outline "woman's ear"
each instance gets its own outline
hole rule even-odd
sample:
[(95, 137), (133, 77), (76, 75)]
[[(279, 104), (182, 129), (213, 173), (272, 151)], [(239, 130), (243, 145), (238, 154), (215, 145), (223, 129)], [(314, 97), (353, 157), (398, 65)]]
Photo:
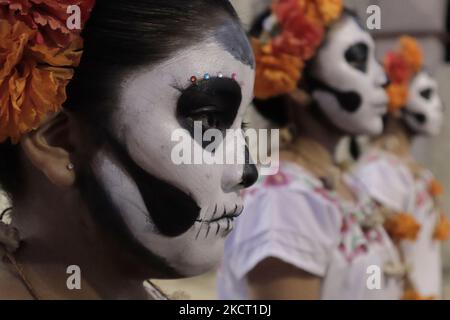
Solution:
[(70, 158), (70, 152), (72, 149), (69, 137), (69, 120), (67, 114), (61, 113), (49, 119), (37, 129), (29, 133), (22, 138), (20, 144), (25, 154), (33, 165), (39, 170), (54, 184), (60, 187), (69, 187), (73, 185), (75, 181), (75, 170)]

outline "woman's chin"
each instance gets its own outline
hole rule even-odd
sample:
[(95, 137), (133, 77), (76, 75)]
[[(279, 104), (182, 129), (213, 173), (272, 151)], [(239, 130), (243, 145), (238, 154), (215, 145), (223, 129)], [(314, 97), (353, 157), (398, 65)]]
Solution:
[(201, 275), (217, 269), (222, 260), (224, 247), (225, 238), (219, 238), (213, 242), (209, 241), (207, 243), (197, 244), (193, 246), (188, 250), (182, 254), (181, 258), (177, 261), (169, 262), (182, 277), (193, 277)]

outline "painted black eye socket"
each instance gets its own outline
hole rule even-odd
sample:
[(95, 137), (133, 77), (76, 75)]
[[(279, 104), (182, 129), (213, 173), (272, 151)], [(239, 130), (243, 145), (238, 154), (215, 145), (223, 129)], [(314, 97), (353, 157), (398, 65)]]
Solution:
[(418, 113), (414, 113), (414, 117), (419, 124), (424, 124), (426, 121), (426, 116), (424, 114)]
[(223, 119), (226, 117), (226, 116), (214, 106), (206, 106), (193, 111), (188, 117), (189, 121), (196, 122), (201, 122), (203, 130), (211, 129), (213, 128), (221, 130), (225, 130), (227, 127), (227, 121)]
[(354, 45), (353, 45), (348, 49), (346, 50), (345, 54), (345, 58), (348, 63), (353, 67), (358, 70), (365, 73), (367, 73), (369, 48), (368, 48), (367, 44), (363, 43), (358, 43)]
[(195, 121), (201, 122), (203, 131), (210, 129), (218, 129), (223, 131), (231, 127), (235, 120), (242, 100), (242, 93), (241, 88), (236, 81), (228, 78), (213, 78), (213, 79), (201, 81), (196, 84), (192, 84), (190, 87), (183, 91), (178, 101), (176, 113), (177, 118), (181, 126), (189, 131), (193, 137)]
[(434, 92), (432, 88), (427, 88), (421, 91), (420, 92), (421, 97), (422, 97), (427, 100), (430, 100), (432, 97)]

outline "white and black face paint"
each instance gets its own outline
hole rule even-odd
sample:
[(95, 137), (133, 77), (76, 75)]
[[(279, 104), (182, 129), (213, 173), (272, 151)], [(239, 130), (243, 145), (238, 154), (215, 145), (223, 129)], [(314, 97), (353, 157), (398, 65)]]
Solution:
[(387, 97), (383, 87), (387, 81), (386, 76), (382, 68), (375, 58), (374, 47), (374, 42), (370, 35), (360, 27), (355, 19), (351, 17), (344, 17), (335, 24), (329, 32), (324, 45), (318, 52), (309, 76), (312, 80), (312, 95), (321, 110), (333, 124), (345, 132), (352, 134), (363, 134), (376, 135), (381, 133), (383, 129), (382, 117), (387, 112)]
[(407, 104), (403, 110), (403, 117), (410, 129), (419, 134), (429, 135), (434, 136), (439, 134), (442, 128), (444, 107), (443, 103), (438, 93), (438, 84), (430, 75), (423, 71), (418, 73), (411, 82), (409, 90), (409, 96)]
[[(184, 276), (198, 275), (215, 266), (221, 259), (225, 237), (232, 231), (233, 219), (243, 211), (243, 205), (240, 190), (256, 181), (257, 175), (255, 167), (250, 165), (240, 165), (174, 164), (171, 158), (172, 150), (178, 143), (171, 139), (173, 131), (184, 127), (190, 139), (193, 121), (202, 121), (204, 127), (222, 130), (241, 128), (244, 114), (253, 97), (254, 73), (253, 57), (248, 42), (235, 42), (233, 51), (228, 46), (229, 39), (219, 32), (217, 36), (177, 53), (166, 61), (152, 68), (143, 68), (130, 74), (122, 85), (119, 105), (112, 118), (112, 134), (118, 145), (123, 147), (124, 152), (114, 153), (105, 148), (97, 153), (93, 162), (92, 170), (109, 197), (129, 233), (145, 250), (159, 257), (172, 269)], [(194, 85), (189, 82), (191, 75), (210, 74), (210, 80)], [(230, 78), (233, 73), (237, 74), (237, 81)], [(247, 47), (236, 50), (241, 44)], [(226, 135), (223, 144), (229, 143)], [(241, 149), (247, 148), (243, 143)]]

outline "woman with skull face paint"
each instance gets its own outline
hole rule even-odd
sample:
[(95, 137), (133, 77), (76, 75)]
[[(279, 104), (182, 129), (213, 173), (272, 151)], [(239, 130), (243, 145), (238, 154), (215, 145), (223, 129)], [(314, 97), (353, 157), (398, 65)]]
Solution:
[[(177, 144), (171, 137), (175, 130), (182, 130), (183, 136), (193, 142), (191, 136), (196, 120), (201, 126), (221, 130), (240, 129), (244, 112), (253, 97), (254, 59), (250, 44), (230, 3), (225, 0), (99, 0), (94, 6), (94, 0), (4, 0), (0, 5), (0, 183), (9, 194), (13, 204), (11, 225), (0, 223), (0, 298), (68, 299), (75, 298), (147, 298), (142, 282), (148, 278), (180, 277), (200, 274), (214, 266), (221, 257), (225, 238), (232, 229), (233, 219), (243, 210), (240, 190), (252, 184), (257, 178), (256, 168), (249, 165), (175, 165), (170, 153)], [(67, 29), (70, 10), (75, 12), (83, 31)], [(77, 290), (68, 290), (73, 281)]]
[(300, 1), (278, 0), (273, 2), (271, 10), (258, 19), (252, 31), (257, 65), (256, 69), (255, 104), (258, 111), (280, 125), (288, 126), (291, 137), (282, 148), (279, 174), (263, 178), (246, 192), (245, 210), (225, 246), (225, 257), (219, 278), (219, 296), (226, 299), (400, 299), (402, 282), (394, 272), (383, 274), (383, 269), (394, 271), (401, 261), (396, 249), (381, 224), (369, 224), (376, 206), (361, 183), (352, 177), (344, 175), (333, 158), (338, 141), (346, 134), (380, 134), (382, 130), (382, 117), (386, 111), (387, 97), (383, 88), (386, 78), (382, 68), (375, 60), (373, 39), (359, 24), (355, 16), (343, 9), (340, 1), (334, 0), (317, 1), (313, 0)]
[(385, 67), (390, 80), (387, 90), (390, 99), (389, 110), (383, 135), (375, 140), (373, 146), (360, 160), (354, 172), (367, 187), (373, 197), (385, 208), (382, 218), (389, 233), (400, 249), (409, 271), (405, 276), (406, 280), (404, 299), (439, 298), (442, 294), (442, 271), (439, 242), (448, 239), (450, 225), (440, 206), (440, 197), (443, 192), (441, 185), (435, 179), (430, 171), (420, 165), (412, 156), (411, 146), (415, 137), (421, 135), (433, 136), (439, 133), (442, 125), (444, 107), (438, 93), (437, 82), (423, 70), (422, 62), (423, 58), (421, 48), (414, 39), (406, 36), (401, 38), (399, 50), (386, 54)]

